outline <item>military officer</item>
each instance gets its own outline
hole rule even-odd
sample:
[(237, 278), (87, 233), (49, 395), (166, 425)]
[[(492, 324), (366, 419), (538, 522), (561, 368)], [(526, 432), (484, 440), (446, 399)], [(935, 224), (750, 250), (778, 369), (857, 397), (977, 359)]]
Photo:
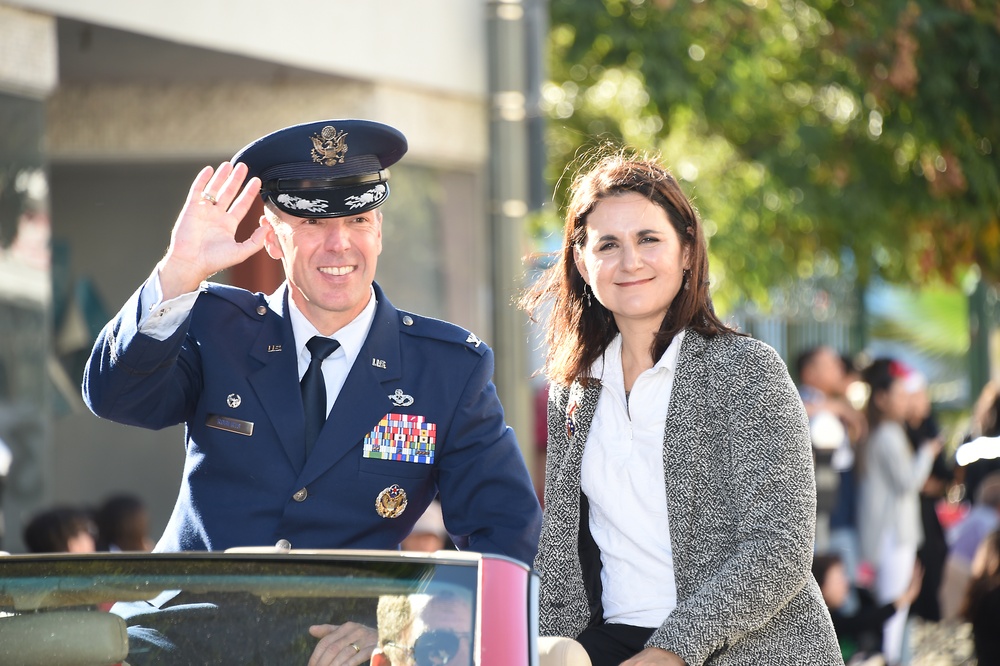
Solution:
[[(327, 120), (284, 128), (254, 141), (216, 169), (205, 167), (194, 180), (172, 232), (169, 248), (150, 276), (99, 335), (84, 374), (83, 395), (94, 414), (125, 424), (156, 429), (184, 422), (186, 459), (177, 505), (155, 550), (219, 550), (237, 546), (276, 545), (287, 548), (396, 548), (433, 498), (439, 493), (446, 527), (457, 547), (504, 554), (531, 563), (537, 547), (541, 512), (514, 435), (506, 423), (492, 380), (493, 352), (475, 335), (456, 326), (396, 309), (374, 279), (382, 244), (382, 205), (389, 195), (389, 169), (407, 150), (406, 138), (393, 127), (365, 120)], [(266, 295), (206, 281), (214, 274), (246, 259), (263, 248), (283, 265), (286, 280), (273, 295)], [(259, 193), (266, 205), (257, 230), (244, 242), (235, 241), (235, 230)]]

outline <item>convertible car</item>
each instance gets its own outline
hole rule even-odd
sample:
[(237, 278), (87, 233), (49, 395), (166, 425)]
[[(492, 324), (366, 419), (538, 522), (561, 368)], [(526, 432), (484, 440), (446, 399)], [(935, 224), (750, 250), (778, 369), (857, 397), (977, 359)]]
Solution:
[(356, 622), (378, 633), (378, 645), (370, 661), (372, 666), (547, 666), (557, 664), (590, 664), (579, 645), (567, 639), (537, 638), (537, 578), (526, 566), (508, 558), (455, 551), (432, 553), (345, 551), (280, 551), (273, 549), (241, 549), (222, 553), (103, 553), (83, 555), (17, 555), (0, 557), (0, 664), (63, 666), (234, 664), (307, 664), (317, 640), (307, 631), (311, 625)]

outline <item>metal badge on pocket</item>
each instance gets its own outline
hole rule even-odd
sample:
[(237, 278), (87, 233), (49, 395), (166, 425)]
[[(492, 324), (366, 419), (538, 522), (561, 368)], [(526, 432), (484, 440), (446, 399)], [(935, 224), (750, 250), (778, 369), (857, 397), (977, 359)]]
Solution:
[(375, 501), (375, 508), (379, 515), (384, 518), (395, 518), (402, 514), (406, 507), (408, 502), (406, 491), (395, 483), (380, 492)]

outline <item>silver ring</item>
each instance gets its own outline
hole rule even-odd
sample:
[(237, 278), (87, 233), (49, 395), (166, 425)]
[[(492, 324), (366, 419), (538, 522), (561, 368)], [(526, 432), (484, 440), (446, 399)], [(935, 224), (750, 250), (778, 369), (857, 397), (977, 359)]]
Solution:
[(360, 653), (360, 648), (356, 643), (352, 642), (350, 645), (355, 651), (356, 654)]
[(216, 197), (212, 195), (207, 192), (202, 192), (201, 197), (202, 200), (210, 202), (212, 205), (216, 205), (217, 201)]

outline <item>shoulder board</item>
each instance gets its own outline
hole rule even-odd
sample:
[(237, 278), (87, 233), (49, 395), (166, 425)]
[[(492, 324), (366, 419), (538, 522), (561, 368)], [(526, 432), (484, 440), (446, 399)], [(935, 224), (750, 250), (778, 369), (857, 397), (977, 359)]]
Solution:
[(480, 338), (473, 333), (452, 323), (399, 310), (400, 329), (404, 334), (450, 342), (464, 346), (483, 355), (489, 348)]
[(248, 316), (258, 317), (262, 314), (266, 314), (268, 305), (265, 295), (261, 292), (256, 293), (237, 287), (211, 282), (202, 282), (200, 289), (202, 293), (219, 298), (233, 304), (245, 312)]

